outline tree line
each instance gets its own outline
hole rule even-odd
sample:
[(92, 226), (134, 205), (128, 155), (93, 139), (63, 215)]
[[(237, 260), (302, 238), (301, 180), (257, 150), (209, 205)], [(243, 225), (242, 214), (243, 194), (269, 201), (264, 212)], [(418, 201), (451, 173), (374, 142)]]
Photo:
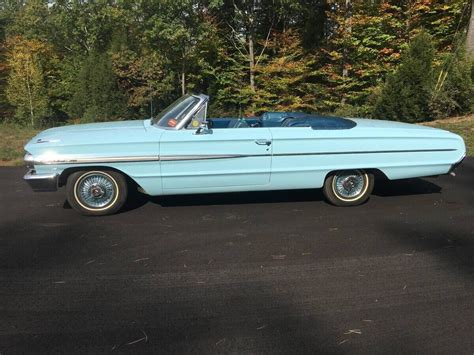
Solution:
[(474, 68), (472, 59), (464, 45), (470, 22), (472, 3), (467, 0), (120, 0), (3, 0), (0, 4), (0, 120), (35, 126), (56, 124), (63, 121), (95, 121), (149, 117), (185, 92), (206, 93), (211, 96), (210, 114), (221, 116), (251, 114), (277, 110), (317, 112), (391, 119), (414, 122), (472, 112), (474, 104)]

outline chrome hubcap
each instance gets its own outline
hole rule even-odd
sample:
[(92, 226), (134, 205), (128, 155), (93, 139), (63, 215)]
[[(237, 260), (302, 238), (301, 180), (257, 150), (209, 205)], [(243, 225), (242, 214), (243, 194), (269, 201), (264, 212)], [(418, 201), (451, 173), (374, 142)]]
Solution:
[(102, 208), (111, 202), (116, 194), (114, 182), (107, 176), (99, 173), (95, 173), (84, 176), (77, 185), (77, 190), (78, 196), (82, 203), (92, 208)]
[(345, 199), (351, 199), (356, 197), (361, 194), (363, 190), (365, 185), (365, 181), (364, 177), (360, 172), (356, 171), (344, 173), (336, 176), (334, 182), (335, 192), (341, 197)]

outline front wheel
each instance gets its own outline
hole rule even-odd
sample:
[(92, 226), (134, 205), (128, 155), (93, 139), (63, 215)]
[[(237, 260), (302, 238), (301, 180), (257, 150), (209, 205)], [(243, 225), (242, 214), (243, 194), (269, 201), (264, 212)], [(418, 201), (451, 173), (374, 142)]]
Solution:
[(92, 171), (81, 171), (71, 174), (68, 178), (66, 188), (67, 199), (72, 208), (84, 215), (92, 215), (97, 216), (113, 214), (119, 210), (125, 202), (127, 197), (127, 183), (123, 175), (117, 172), (109, 170), (96, 170)]
[(362, 170), (344, 170), (330, 173), (326, 179), (324, 185), (323, 192), (328, 201), (337, 206), (353, 206), (362, 204), (369, 198), (374, 186), (374, 175)]

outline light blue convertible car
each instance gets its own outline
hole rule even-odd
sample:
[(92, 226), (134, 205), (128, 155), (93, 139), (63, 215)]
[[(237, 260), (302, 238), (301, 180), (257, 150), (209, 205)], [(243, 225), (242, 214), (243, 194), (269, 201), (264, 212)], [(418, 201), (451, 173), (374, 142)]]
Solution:
[(447, 131), (403, 123), (363, 119), (352, 119), (318, 116), (300, 113), (268, 112), (259, 117), (247, 118), (207, 118), (208, 97), (204, 95), (188, 95), (182, 97), (152, 119), (66, 126), (45, 130), (33, 138), (25, 147), (25, 161), (29, 170), (24, 178), (35, 191), (53, 191), (65, 185), (68, 202), (76, 211), (88, 215), (105, 215), (117, 212), (125, 202), (130, 184), (137, 185), (141, 192), (151, 195), (163, 195), (289, 189), (322, 188), (327, 199), (337, 206), (358, 205), (367, 200), (374, 186), (374, 176), (382, 176), (391, 180), (450, 173), (465, 156), (465, 145), (461, 137)]

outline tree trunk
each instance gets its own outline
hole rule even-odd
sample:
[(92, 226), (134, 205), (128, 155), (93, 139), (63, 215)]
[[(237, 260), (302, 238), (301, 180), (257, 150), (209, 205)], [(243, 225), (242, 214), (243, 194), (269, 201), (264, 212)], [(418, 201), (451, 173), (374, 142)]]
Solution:
[(27, 87), (29, 104), (30, 112), (31, 126), (34, 127), (34, 110), (33, 105), (32, 92), (30, 84), (30, 74), (29, 76), (30, 62), (28, 58), (27, 57), (26, 70), (26, 83)]
[(474, 0), (472, 0), (471, 7), (471, 13), (466, 41), (466, 45), (467, 51), (472, 55), (470, 56), (474, 56)]
[(30, 110), (31, 126), (34, 127), (34, 112), (32, 98), (32, 94), (30, 85), (28, 77), (27, 79), (27, 83), (28, 95)]
[(249, 57), (250, 86), (252, 91), (255, 91), (255, 61), (254, 44), (254, 40), (253, 35), (251, 32), (248, 36)]
[(184, 96), (186, 93), (186, 81), (185, 74), (186, 76), (185, 72), (184, 67), (181, 74), (181, 87), (182, 95)]
[[(345, 0), (345, 17), (344, 22), (345, 30), (349, 36), (352, 32), (352, 27), (350, 21), (351, 21), (352, 13), (352, 7), (351, 0)], [(348, 51), (346, 47), (343, 50), (343, 56), (342, 75), (344, 79), (348, 76), (348, 71), (346, 67), (346, 64), (348, 55)]]
[(252, 91), (255, 91), (255, 47), (254, 49), (255, 44), (255, 40), (254, 36), (255, 32), (255, 25), (256, 5), (256, 0), (251, 0), (248, 21), (246, 26), (247, 28), (248, 47), (249, 61), (249, 73), (250, 87)]
[[(345, 0), (345, 17), (344, 22), (345, 30), (349, 36), (351, 35), (352, 31), (351, 21), (352, 13), (352, 5), (351, 0)], [(346, 47), (343, 49), (342, 64), (342, 78), (345, 79), (348, 77), (348, 70), (346, 66), (348, 59), (348, 50)], [(341, 100), (341, 104), (344, 105), (346, 100), (344, 96), (343, 96)]]

